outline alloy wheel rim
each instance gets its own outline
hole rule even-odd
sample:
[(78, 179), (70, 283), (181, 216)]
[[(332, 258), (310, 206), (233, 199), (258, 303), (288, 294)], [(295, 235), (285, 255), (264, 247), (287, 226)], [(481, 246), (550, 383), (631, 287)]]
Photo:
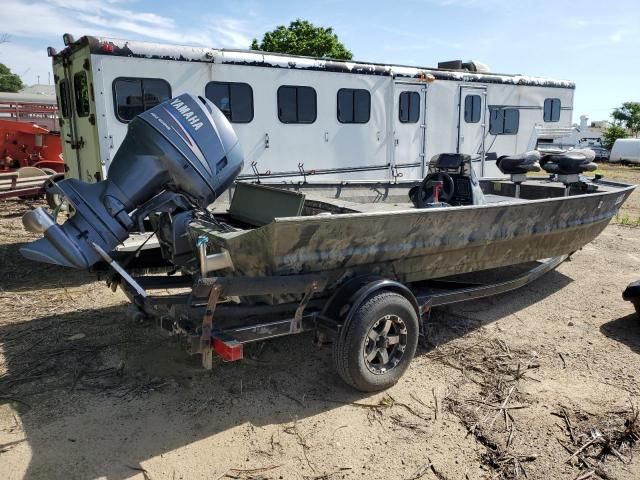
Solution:
[(382, 317), (375, 322), (368, 331), (364, 341), (363, 353), (365, 364), (369, 371), (377, 375), (381, 375), (386, 373), (397, 366), (400, 362), (406, 349), (407, 343), (407, 329), (404, 321), (397, 315), (390, 314)]

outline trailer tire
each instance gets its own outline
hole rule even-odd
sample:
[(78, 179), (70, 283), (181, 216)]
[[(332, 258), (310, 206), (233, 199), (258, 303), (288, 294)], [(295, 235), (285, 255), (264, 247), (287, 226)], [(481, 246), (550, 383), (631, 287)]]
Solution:
[(407, 369), (416, 351), (419, 333), (419, 323), (415, 308), (407, 298), (395, 292), (381, 291), (372, 295), (362, 302), (347, 318), (333, 346), (333, 359), (336, 370), (344, 381), (358, 390), (368, 392), (383, 390), (395, 384)]

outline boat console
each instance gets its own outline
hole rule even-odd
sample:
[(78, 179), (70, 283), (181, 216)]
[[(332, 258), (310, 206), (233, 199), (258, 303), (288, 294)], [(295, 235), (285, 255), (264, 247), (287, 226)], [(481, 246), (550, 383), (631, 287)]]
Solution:
[(429, 166), (429, 172), (420, 185), (411, 189), (408, 196), (417, 208), (428, 208), (448, 206), (471, 205), (481, 205), (486, 203), (479, 181), (471, 164), (471, 157), (465, 154), (453, 153), (445, 153), (434, 156), (431, 160)]

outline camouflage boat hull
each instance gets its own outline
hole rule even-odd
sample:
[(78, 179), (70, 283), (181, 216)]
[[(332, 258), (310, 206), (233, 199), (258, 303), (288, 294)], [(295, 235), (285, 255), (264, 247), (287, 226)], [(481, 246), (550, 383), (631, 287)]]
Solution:
[[(407, 208), (402, 210), (277, 218), (263, 227), (226, 234), (211, 231), (205, 224), (195, 223), (192, 228), (199, 235), (204, 233), (217, 248), (227, 250), (232, 258), (234, 269), (224, 275), (253, 277), (286, 276), (318, 273), (328, 276), (327, 288), (359, 273), (375, 274), (402, 282), (412, 282), (528, 262), (572, 253), (597, 237), (608, 224), (635, 187), (611, 182), (600, 182), (597, 192), (531, 200), (516, 200), (494, 204), (426, 209)], [(485, 191), (494, 191), (502, 182), (489, 182), (482, 186)], [(558, 195), (558, 184), (553, 184), (553, 195)]]

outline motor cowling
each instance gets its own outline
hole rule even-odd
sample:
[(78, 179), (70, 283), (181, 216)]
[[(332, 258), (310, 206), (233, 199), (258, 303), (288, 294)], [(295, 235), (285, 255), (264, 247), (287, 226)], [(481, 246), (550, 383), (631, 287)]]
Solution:
[(43, 238), (19, 249), (24, 257), (37, 261), (78, 268), (87, 268), (102, 259), (100, 251), (109, 252), (128, 237), (130, 231), (142, 230), (143, 220), (149, 213), (196, 209), (204, 209), (231, 185), (242, 169), (244, 158), (233, 128), (222, 112), (208, 100), (185, 93), (144, 112), (131, 121), (124, 139), (108, 169), (106, 180), (91, 184), (72, 178), (53, 184), (50, 188), (65, 197), (75, 214), (62, 225), (58, 225), (44, 209), (40, 208), (23, 215), (23, 224), (28, 231), (45, 233)]

